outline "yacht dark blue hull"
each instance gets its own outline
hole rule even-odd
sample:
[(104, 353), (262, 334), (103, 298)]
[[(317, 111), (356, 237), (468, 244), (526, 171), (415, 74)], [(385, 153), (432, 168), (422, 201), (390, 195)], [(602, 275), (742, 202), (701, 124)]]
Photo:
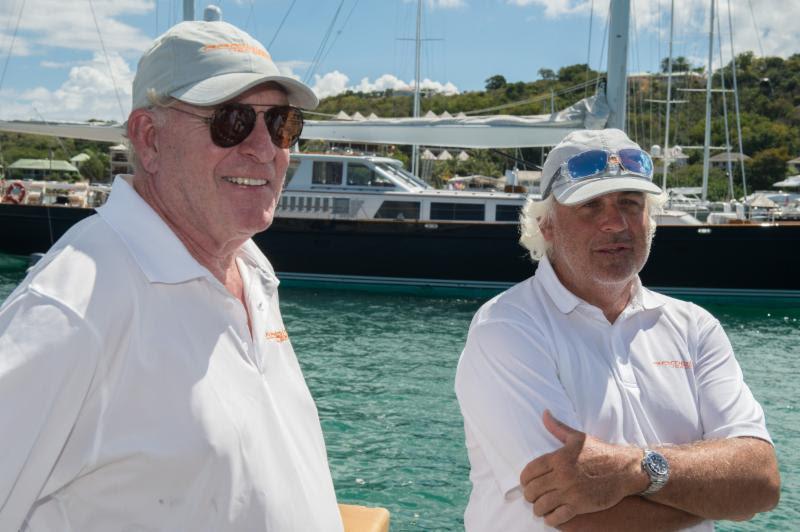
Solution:
[[(518, 242), (518, 227), (514, 224), (442, 222), (318, 220), (277, 217), (272, 227), (254, 238), (286, 283), (338, 287), (389, 289), (408, 291), (497, 292), (532, 275), (536, 267)], [(746, 224), (687, 226), (659, 226), (654, 240), (650, 258), (640, 277), (647, 286), (672, 294), (685, 295), (777, 297), (800, 300), (800, 223), (785, 222), (778, 224)], [(45, 251), (71, 226), (94, 212), (90, 209), (1, 204), (0, 225), (3, 231), (0, 252), (22, 255)]]

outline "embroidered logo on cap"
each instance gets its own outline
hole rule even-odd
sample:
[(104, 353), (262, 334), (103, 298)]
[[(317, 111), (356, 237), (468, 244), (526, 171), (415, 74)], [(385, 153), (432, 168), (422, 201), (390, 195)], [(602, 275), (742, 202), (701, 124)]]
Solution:
[(203, 46), (202, 51), (224, 50), (242, 53), (250, 53), (269, 59), (270, 57), (268, 53), (264, 50), (255, 46), (236, 43), (220, 43), (218, 44), (211, 44)]

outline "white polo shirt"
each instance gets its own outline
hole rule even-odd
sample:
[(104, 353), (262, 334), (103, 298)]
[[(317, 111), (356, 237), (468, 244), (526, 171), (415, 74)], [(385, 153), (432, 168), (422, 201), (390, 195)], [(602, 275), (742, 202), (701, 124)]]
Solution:
[(76, 225), (61, 239), (11, 295), (0, 310), (0, 431), (3, 451), (0, 460), (0, 530), (103, 532), (111, 530), (184, 531), (342, 531), (341, 523), (316, 407), (305, 383), (279, 312), (276, 277), (269, 263), (251, 240), (242, 247), (236, 260), (243, 279), (253, 335), (244, 308), (205, 267), (198, 263), (161, 219), (122, 177), (116, 178), (109, 201), (95, 215)]
[[(535, 517), (519, 486), (519, 475), (526, 464), (541, 455), (558, 449), (563, 445), (543, 427), (542, 416), (545, 408), (572, 427), (612, 443), (653, 446), (750, 435), (770, 441), (762, 410), (745, 383), (728, 339), (718, 321), (697, 305), (656, 294), (638, 285), (634, 298), (613, 325), (607, 321), (600, 309), (583, 301), (563, 287), (547, 259), (541, 260), (535, 275), (484, 304), (474, 317), (457, 370), (455, 388), (464, 418), (473, 487), (465, 515), (466, 531), (530, 531), (548, 529), (542, 518)], [(694, 530), (713, 530), (713, 522), (705, 521)]]

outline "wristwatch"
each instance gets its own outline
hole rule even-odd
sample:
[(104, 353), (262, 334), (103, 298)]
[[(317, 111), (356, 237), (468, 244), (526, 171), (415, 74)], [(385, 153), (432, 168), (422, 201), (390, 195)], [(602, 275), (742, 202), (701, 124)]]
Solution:
[(644, 456), (641, 462), (642, 470), (650, 477), (650, 483), (647, 489), (643, 491), (640, 495), (650, 495), (655, 493), (665, 486), (669, 478), (670, 470), (669, 462), (663, 455), (650, 449), (644, 449)]

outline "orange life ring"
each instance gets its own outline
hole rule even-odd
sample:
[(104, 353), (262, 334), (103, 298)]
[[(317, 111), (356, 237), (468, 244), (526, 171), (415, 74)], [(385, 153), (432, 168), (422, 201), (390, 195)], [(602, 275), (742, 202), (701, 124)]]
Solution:
[(22, 182), (18, 181), (13, 181), (5, 188), (3, 200), (8, 201), (12, 203), (17, 204), (21, 203), (25, 199), (26, 192), (25, 188)]

